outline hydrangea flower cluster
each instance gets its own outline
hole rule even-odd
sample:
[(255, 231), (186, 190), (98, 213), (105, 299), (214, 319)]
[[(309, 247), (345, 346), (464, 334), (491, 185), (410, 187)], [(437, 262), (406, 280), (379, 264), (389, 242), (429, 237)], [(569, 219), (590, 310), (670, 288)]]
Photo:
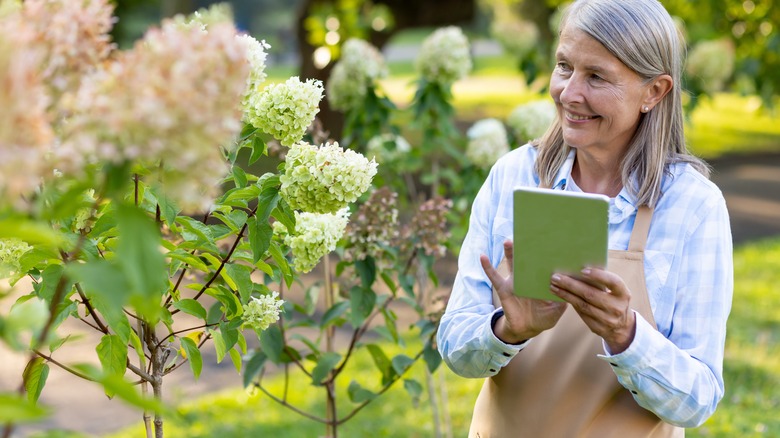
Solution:
[(323, 85), (320, 80), (310, 79), (302, 83), (298, 77), (291, 77), (285, 83), (267, 85), (256, 99), (252, 99), (254, 105), (245, 108), (245, 120), (255, 127), (273, 136), (283, 145), (288, 147), (301, 139), (319, 111), (319, 103), (323, 96)]
[(507, 153), (510, 149), (506, 130), (504, 126), (499, 120), (492, 118), (477, 121), (467, 132), (467, 136), (469, 140), (466, 151), (467, 158), (476, 166), (480, 168), (489, 168), (503, 155)]
[(406, 139), (402, 136), (389, 133), (373, 136), (366, 145), (366, 156), (371, 157), (379, 163), (391, 163), (397, 161), (410, 152), (411, 146)]
[(337, 110), (345, 112), (360, 106), (367, 94), (367, 90), (374, 85), (375, 81), (388, 76), (388, 69), (382, 55), (374, 46), (363, 40), (353, 38), (346, 41), (342, 47), (341, 57), (332, 70), (327, 85), (327, 96), (332, 107)]
[(16, 272), (20, 269), (20, 258), (27, 252), (33, 249), (30, 245), (23, 241), (15, 238), (10, 238), (6, 239), (0, 239), (0, 278), (6, 278)]
[(33, 44), (43, 49), (44, 55), (42, 74), (44, 82), (48, 85), (53, 98), (52, 105), (64, 92), (72, 92), (77, 89), (84, 75), (89, 72), (106, 59), (114, 48), (109, 33), (114, 23), (113, 14), (114, 6), (109, 0), (25, 0), (17, 18), (22, 22), (22, 26), (29, 28), (34, 34)]
[(288, 151), (285, 161), (285, 172), (280, 176), (281, 186), (281, 194), (293, 209), (319, 213), (334, 213), (352, 203), (369, 188), (372, 178), (377, 172), (377, 164), (374, 160), (369, 161), (362, 155), (350, 149), (344, 150), (336, 143), (326, 143), (318, 147), (304, 142), (298, 142)]
[(523, 57), (534, 49), (537, 44), (539, 37), (539, 32), (533, 23), (525, 20), (517, 19), (501, 19), (496, 16), (491, 25), (491, 34), (501, 45), (506, 52), (518, 57)]
[(555, 119), (557, 112), (554, 104), (546, 99), (518, 105), (510, 114), (507, 119), (507, 124), (512, 130), (519, 144), (523, 144), (527, 142), (542, 136)]
[(701, 41), (694, 46), (689, 53), (686, 66), (686, 73), (690, 76), (696, 78), (702, 86), (704, 90), (710, 93), (716, 92), (722, 90), (725, 83), (733, 74), (735, 61), (735, 50), (732, 42), (726, 38), (721, 40)]
[(246, 89), (249, 66), (245, 44), (240, 41), (232, 24), (226, 23), (211, 25), (207, 31), (197, 27), (183, 27), (167, 19), (159, 29), (151, 29), (131, 51), (121, 53), (116, 60), (84, 81), (74, 101), (73, 116), (65, 127), (63, 146), (57, 149), (58, 166), (65, 172), (76, 172), (86, 163), (77, 161), (79, 157), (116, 162), (139, 161), (156, 170), (154, 177), (162, 184), (165, 193), (187, 211), (206, 209), (216, 193), (218, 183), (227, 171), (228, 166), (221, 154), (220, 147), (232, 141), (241, 129), (240, 101)]
[(416, 63), (417, 70), (426, 80), (444, 85), (449, 85), (466, 76), (472, 70), (472, 63), (469, 50), (469, 44), (467, 39), (460, 28), (455, 26), (449, 26), (437, 30), (423, 41)]
[(411, 224), (407, 228), (404, 234), (409, 242), (414, 242), (417, 248), (422, 249), (426, 255), (443, 257), (446, 253), (446, 244), (450, 237), (450, 233), (448, 229), (446, 216), (451, 209), (453, 204), (451, 200), (438, 197), (424, 202), (419, 208), (412, 220)]
[(242, 316), (243, 322), (243, 327), (247, 327), (257, 331), (262, 331), (268, 328), (272, 324), (279, 320), (281, 308), (285, 301), (280, 299), (278, 292), (274, 291), (269, 295), (262, 295), (259, 297), (252, 296), (247, 304), (243, 304), (243, 312)]
[(399, 238), (398, 223), (398, 211), (396, 207), (398, 194), (386, 187), (382, 187), (372, 193), (369, 198), (352, 217), (345, 233), (347, 243), (343, 258), (348, 261), (363, 260), (369, 257), (380, 260), (385, 252), (384, 248), (392, 245)]
[(278, 222), (274, 223), (274, 232), (278, 235), (284, 235), (284, 243), (291, 248), (294, 268), (298, 273), (307, 273), (315, 267), (321, 258), (335, 249), (339, 240), (343, 235), (348, 222), (349, 210), (345, 208), (340, 210), (335, 214), (323, 214), (303, 212), (294, 212), (296, 220), (295, 230), (285, 235), (282, 230), (283, 226), (278, 226)]
[(247, 79), (246, 89), (242, 101), (242, 109), (245, 114), (252, 108), (256, 108), (259, 104), (262, 88), (261, 86), (265, 81), (267, 77), (265, 71), (267, 51), (270, 47), (265, 41), (259, 41), (247, 34), (242, 34), (237, 37), (245, 44), (247, 52), (247, 57), (250, 67), (250, 74)]
[(19, 29), (14, 33), (0, 32), (0, 113), (0, 199), (21, 200), (20, 195), (30, 194), (40, 182), (40, 178), (46, 173), (44, 158), (53, 141), (54, 137), (47, 110), (49, 99), (40, 72), (41, 53), (31, 49), (28, 45), (32, 36), (29, 30)]

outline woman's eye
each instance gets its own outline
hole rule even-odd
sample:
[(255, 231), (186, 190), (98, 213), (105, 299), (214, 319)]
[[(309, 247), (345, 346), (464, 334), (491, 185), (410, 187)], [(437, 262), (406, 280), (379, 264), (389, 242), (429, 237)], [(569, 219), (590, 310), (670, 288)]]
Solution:
[(591, 79), (599, 81), (603, 80), (604, 79), (600, 76), (596, 74), (592, 74), (591, 77)]
[(556, 65), (556, 69), (557, 69), (560, 71), (569, 71), (569, 67), (566, 63), (562, 62), (558, 62)]

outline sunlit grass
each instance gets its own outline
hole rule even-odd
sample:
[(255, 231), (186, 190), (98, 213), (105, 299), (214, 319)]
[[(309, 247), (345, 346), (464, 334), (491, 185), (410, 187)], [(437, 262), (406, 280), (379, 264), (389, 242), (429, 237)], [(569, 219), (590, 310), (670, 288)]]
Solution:
[[(733, 309), (729, 320), (724, 374), (726, 395), (714, 416), (701, 427), (687, 430), (688, 437), (712, 437), (719, 438), (780, 436), (780, 417), (776, 413), (780, 407), (780, 298), (776, 288), (780, 281), (780, 238), (747, 245), (735, 251), (735, 287)], [(183, 418), (166, 422), (166, 435), (171, 436), (236, 438), (250, 436), (270, 436), (283, 438), (316, 437), (325, 434), (322, 426), (307, 420), (277, 405), (263, 395), (250, 395), (238, 388), (202, 398), (182, 406)], [(419, 403), (414, 405), (400, 383), (362, 411), (339, 430), (339, 435), (345, 437), (433, 437), (433, 418), (428, 396), (424, 393)], [(468, 427), (473, 405), (482, 383), (480, 379), (463, 379), (443, 367), (437, 373), (443, 373), (448, 395), (448, 407), (455, 436), (463, 436)], [(320, 416), (325, 409), (322, 391), (309, 386), (300, 375), (295, 375), (289, 394), (289, 401)], [(367, 385), (378, 380), (378, 372), (366, 355), (359, 355), (348, 371), (348, 377)], [(283, 380), (280, 375), (267, 380), (272, 392), (282, 394)], [(140, 436), (141, 426), (139, 425), (111, 437), (124, 438)], [(414, 366), (412, 374), (420, 383), (426, 380), (421, 362)], [(349, 382), (344, 380), (339, 388), (342, 392)], [(352, 404), (343, 400), (345, 410)], [(410, 344), (408, 354), (416, 347)]]

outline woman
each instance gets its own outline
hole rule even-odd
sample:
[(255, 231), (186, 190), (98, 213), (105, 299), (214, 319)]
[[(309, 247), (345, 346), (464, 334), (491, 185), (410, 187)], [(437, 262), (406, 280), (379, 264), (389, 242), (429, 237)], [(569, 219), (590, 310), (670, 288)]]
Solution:
[[(699, 160), (685, 152), (681, 98), (682, 41), (671, 17), (656, 0), (577, 0), (563, 15), (550, 91), (559, 115), (542, 140), (512, 151), (497, 162), (474, 202), (469, 229), (460, 254), (458, 275), (438, 335), (439, 350), (450, 369), (465, 377), (488, 377), (477, 400), (469, 437), (680, 436), (684, 429), (702, 424), (714, 411), (724, 392), (722, 368), (726, 321), (730, 309), (733, 284), (731, 234), (725, 202), (718, 188), (708, 180), (708, 168)], [(512, 265), (512, 191), (521, 185), (604, 194), (610, 197), (608, 269), (583, 269), (584, 281), (558, 273), (550, 278), (550, 290), (565, 303), (519, 298), (512, 293), (513, 278), (495, 270), (504, 258)]]

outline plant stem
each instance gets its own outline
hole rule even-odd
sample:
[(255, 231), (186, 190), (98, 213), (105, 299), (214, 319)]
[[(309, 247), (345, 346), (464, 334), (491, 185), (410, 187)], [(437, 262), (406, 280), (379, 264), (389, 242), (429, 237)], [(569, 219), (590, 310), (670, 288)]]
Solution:
[[(152, 438), (151, 415), (148, 409), (144, 409), (142, 416), (144, 424), (146, 438)], [(145, 324), (140, 320), (136, 320), (136, 328), (139, 339), (145, 339), (144, 330)], [(141, 379), (141, 391), (144, 398), (148, 397), (148, 387), (149, 381), (145, 379)], [(146, 367), (145, 358), (144, 354), (139, 354), (139, 367), (142, 371)]]
[[(326, 416), (327, 420), (326, 427), (326, 436), (332, 438), (336, 438), (337, 434), (336, 421), (337, 421), (335, 404), (334, 383), (332, 379), (332, 371), (328, 381), (325, 385), (327, 395), (326, 402)], [(329, 253), (323, 257), (323, 262), (325, 281), (325, 290), (326, 308), (329, 309), (333, 306), (335, 299), (333, 292), (331, 275), (330, 270)], [(333, 353), (333, 346), (334, 328), (331, 324), (326, 330), (325, 336), (326, 344), (326, 353)]]

